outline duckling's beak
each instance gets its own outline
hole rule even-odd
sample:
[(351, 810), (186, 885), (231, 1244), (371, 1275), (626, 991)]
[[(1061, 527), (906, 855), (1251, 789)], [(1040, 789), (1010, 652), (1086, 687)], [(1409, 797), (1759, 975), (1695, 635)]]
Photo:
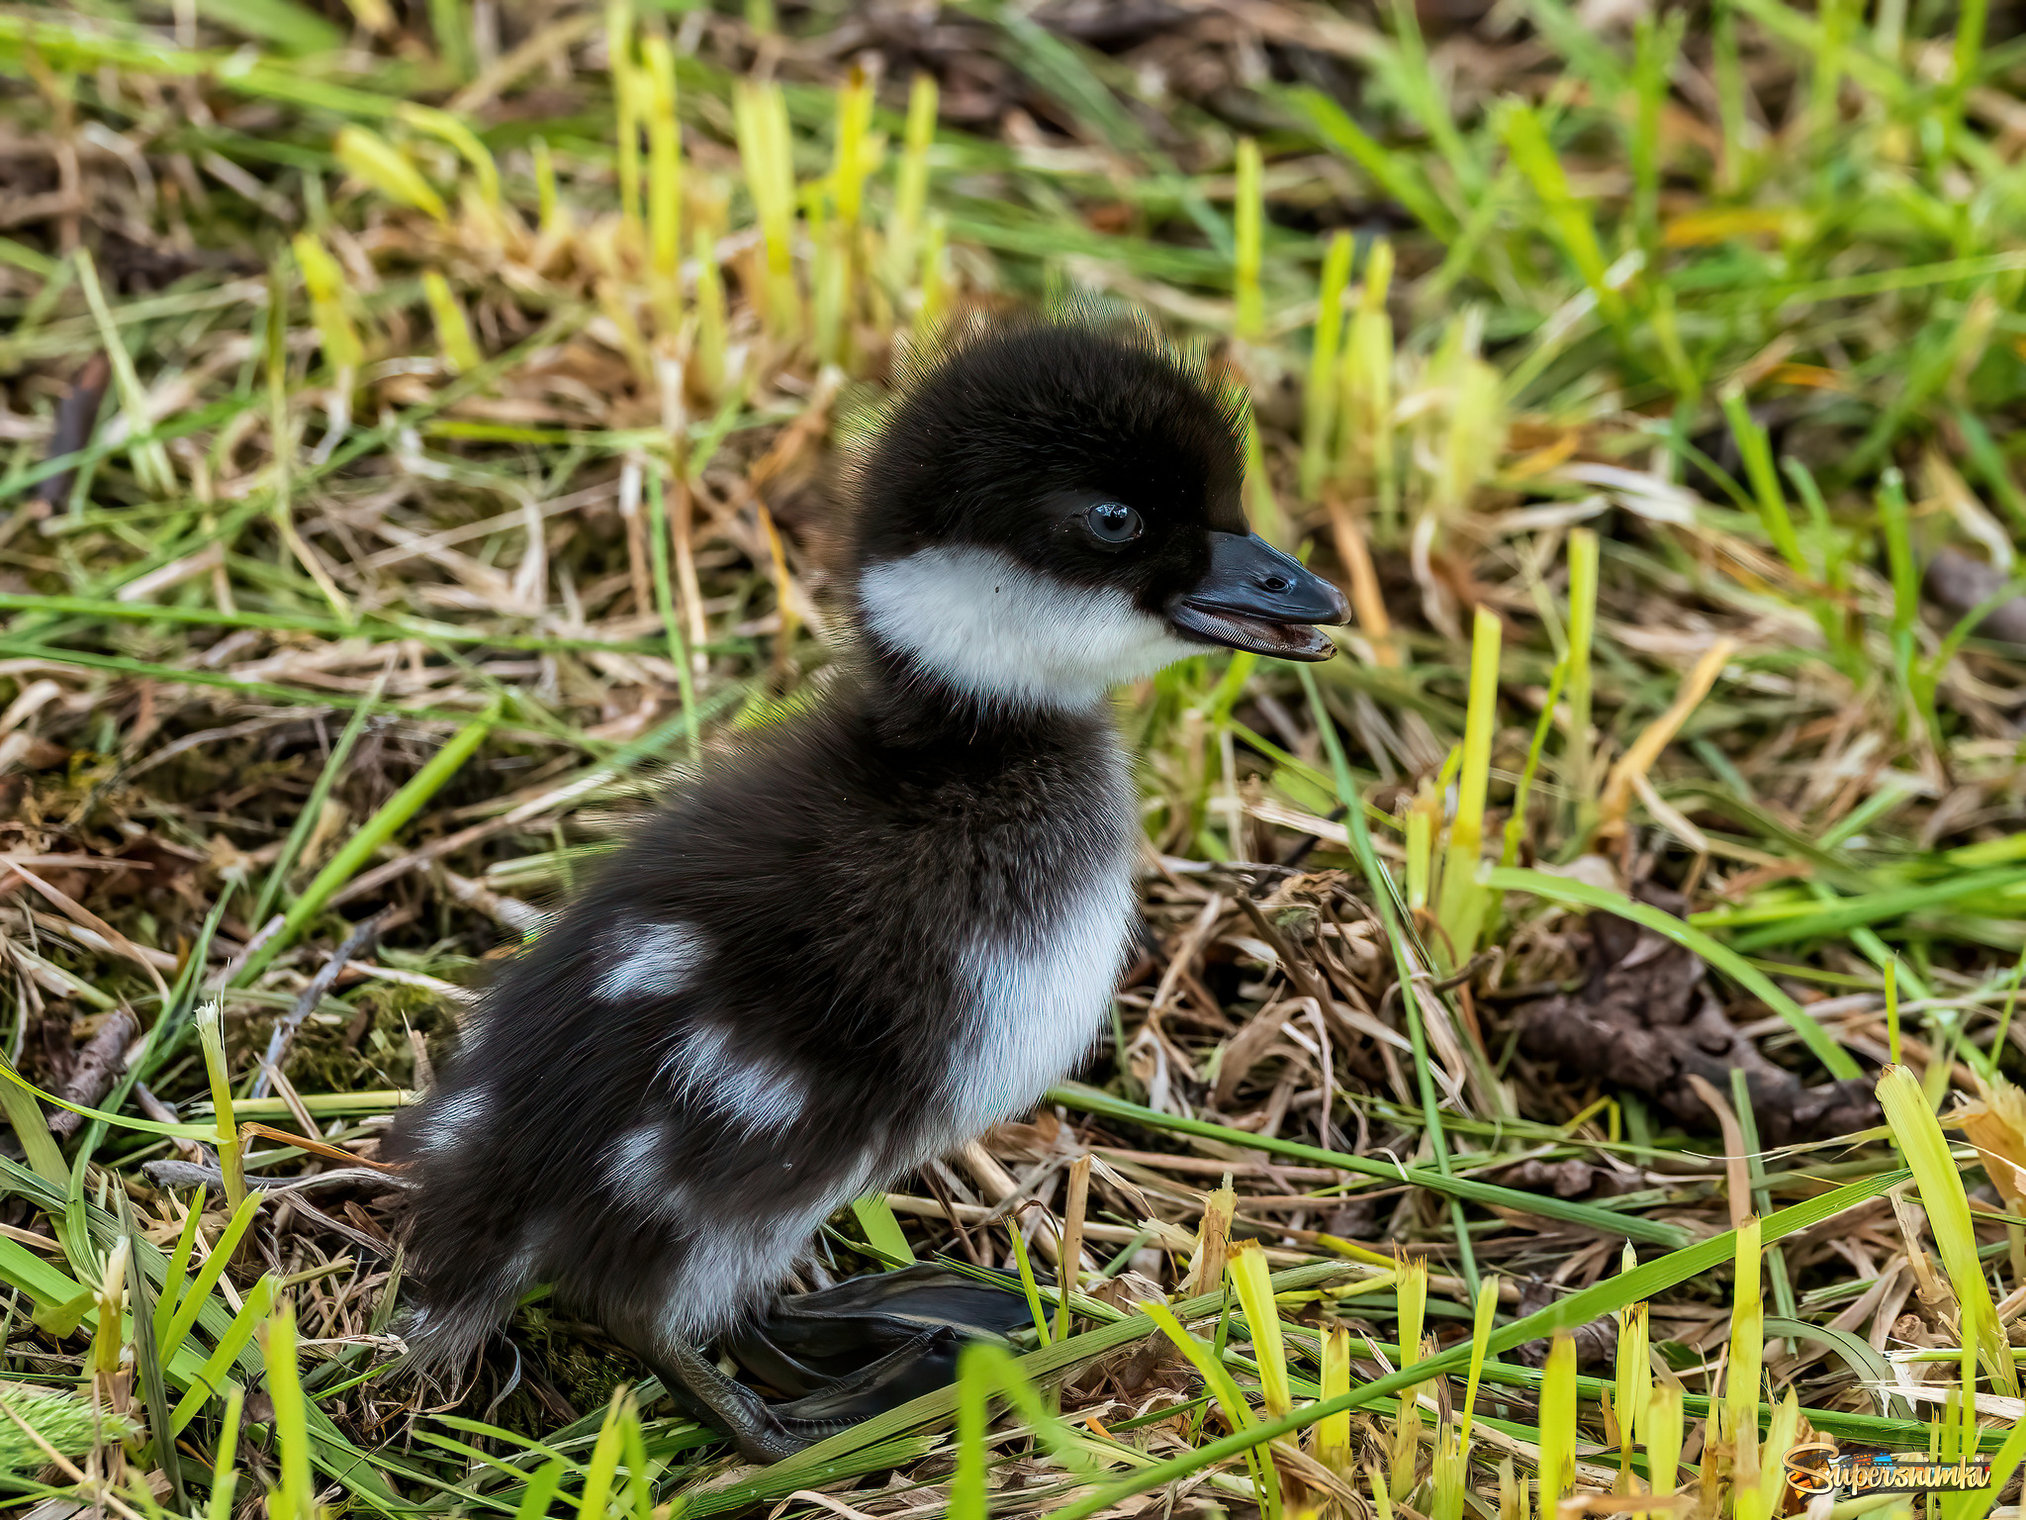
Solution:
[(1171, 626), (1187, 638), (1270, 656), (1308, 662), (1327, 660), (1336, 652), (1333, 642), (1312, 625), (1344, 623), (1348, 616), (1348, 604), (1337, 588), (1258, 536), (1212, 532), (1209, 570), (1197, 586), (1180, 598), (1168, 615)]

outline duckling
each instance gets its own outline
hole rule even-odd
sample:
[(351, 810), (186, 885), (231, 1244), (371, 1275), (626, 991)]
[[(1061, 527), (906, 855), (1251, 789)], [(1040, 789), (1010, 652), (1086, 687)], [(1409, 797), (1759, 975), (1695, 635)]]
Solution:
[(750, 1460), (777, 1460), (875, 1404), (920, 1390), (909, 1361), (950, 1344), (929, 1322), (990, 1319), (961, 1290), (897, 1282), (917, 1298), (889, 1316), (891, 1353), (808, 1408), (774, 1405), (721, 1371), (704, 1348), (751, 1328), (830, 1214), (1029, 1109), (1088, 1053), (1104, 1023), (1135, 927), (1137, 813), (1128, 760), (1109, 718), (1108, 692), (1214, 645), (1311, 662), (1335, 651), (1316, 626), (1346, 619), (1338, 589), (1248, 531), (1241, 507), (1243, 401), (1141, 326), (1058, 315), (974, 325), (912, 363), (856, 465), (847, 600), (857, 639), (846, 673), (801, 714), (750, 732), (688, 782), (490, 987), (432, 1093), (401, 1117), (392, 1149), (413, 1159), (408, 1255), (419, 1306), (404, 1335), (423, 1364), (466, 1361), (530, 1287), (543, 1283), (641, 1357), (690, 1412), (729, 1431)]

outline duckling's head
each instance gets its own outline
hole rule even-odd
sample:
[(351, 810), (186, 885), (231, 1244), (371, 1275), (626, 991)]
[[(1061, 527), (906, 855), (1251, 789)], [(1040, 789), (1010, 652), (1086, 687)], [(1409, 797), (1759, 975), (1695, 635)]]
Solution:
[(1214, 644), (1303, 661), (1328, 659), (1335, 648), (1313, 625), (1342, 623), (1348, 608), (1337, 589), (1249, 531), (1242, 508), (1244, 402), (1142, 327), (1032, 318), (959, 332), (914, 362), (857, 466), (856, 595), (866, 636), (879, 652), (986, 704), (1087, 707), (1109, 690)]

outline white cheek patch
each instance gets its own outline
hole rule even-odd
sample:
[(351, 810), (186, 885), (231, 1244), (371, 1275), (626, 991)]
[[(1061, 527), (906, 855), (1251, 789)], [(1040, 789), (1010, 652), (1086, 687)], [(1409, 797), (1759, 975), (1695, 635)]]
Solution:
[(1095, 704), (1111, 687), (1143, 678), (1203, 648), (1177, 637), (1163, 620), (1139, 608), (1120, 591), (1072, 585), (1022, 565), (996, 550), (965, 546), (933, 548), (870, 566), (860, 578), (860, 600), (868, 630), (878, 639), (911, 656), (955, 688), (976, 698), (1027, 706), (1084, 707)]
[(620, 1001), (647, 996), (671, 996), (685, 987), (709, 953), (709, 945), (702, 932), (693, 925), (679, 922), (618, 925), (604, 936), (614, 958), (597, 981), (597, 995), (604, 1001)]
[(703, 1027), (688, 1034), (665, 1065), (662, 1074), (672, 1079), (680, 1093), (752, 1130), (787, 1126), (801, 1115), (808, 1095), (802, 1078), (786, 1066), (764, 1057), (750, 1057), (734, 1050), (731, 1036), (721, 1028)]

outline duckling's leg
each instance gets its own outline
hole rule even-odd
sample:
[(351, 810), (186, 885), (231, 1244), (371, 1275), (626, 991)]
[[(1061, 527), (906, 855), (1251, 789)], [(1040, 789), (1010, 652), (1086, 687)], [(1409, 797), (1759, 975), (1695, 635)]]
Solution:
[(772, 1416), (767, 1402), (758, 1392), (726, 1375), (681, 1322), (657, 1308), (681, 1282), (615, 1261), (608, 1286), (627, 1290), (597, 1307), (607, 1332), (628, 1348), (659, 1377), (678, 1409), (699, 1423), (729, 1434), (746, 1460), (767, 1465), (799, 1450), (815, 1438), (791, 1430)]
[(687, 1341), (664, 1335), (659, 1337), (655, 1355), (650, 1360), (672, 1397), (691, 1417), (727, 1432), (747, 1461), (763, 1464), (775, 1463), (813, 1443), (815, 1435), (791, 1431), (773, 1416), (766, 1401), (756, 1392), (724, 1374), (705, 1353)]
[(904, 1270), (852, 1279), (820, 1292), (782, 1297), (727, 1342), (725, 1348), (747, 1371), (791, 1398), (778, 1402), (731, 1378), (699, 1346), (658, 1324), (633, 1340), (685, 1413), (730, 1435), (743, 1456), (756, 1463), (776, 1462), (822, 1439), (953, 1381), (961, 1341), (973, 1338), (997, 1339), (1029, 1319), (1028, 1303), (1012, 1282), (997, 1284), (922, 1264)]

